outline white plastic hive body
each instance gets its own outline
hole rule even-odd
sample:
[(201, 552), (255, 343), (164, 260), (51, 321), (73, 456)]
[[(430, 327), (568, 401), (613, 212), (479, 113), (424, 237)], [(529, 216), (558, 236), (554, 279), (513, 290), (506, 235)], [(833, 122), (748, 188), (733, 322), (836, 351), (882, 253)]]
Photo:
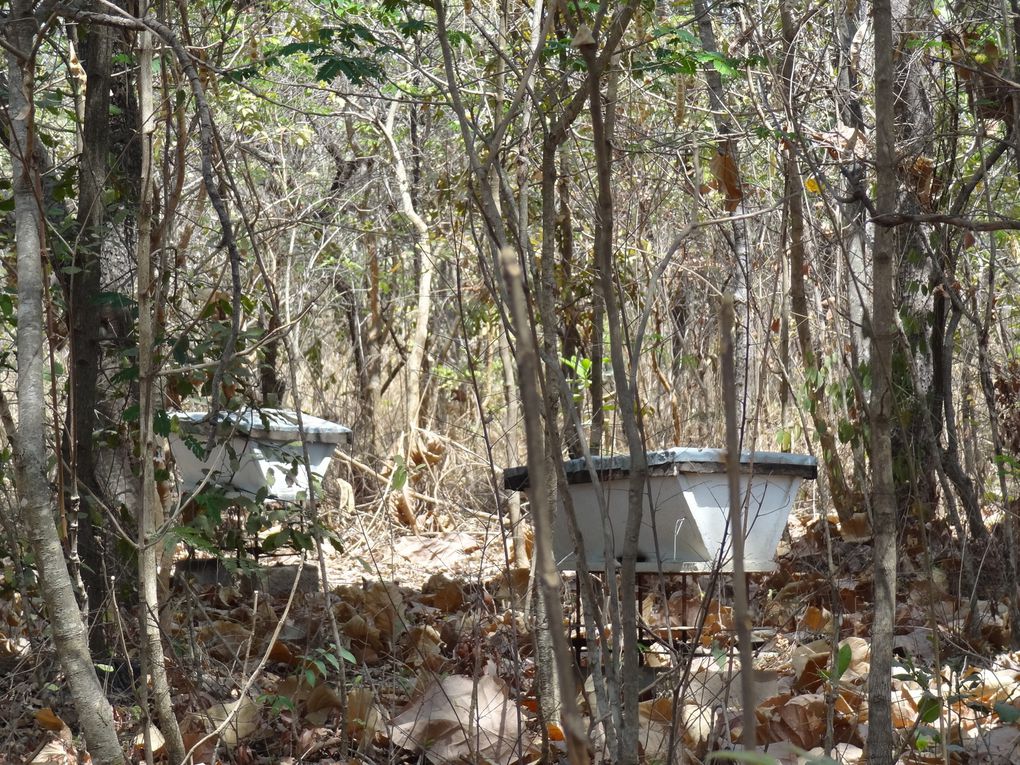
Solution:
[[(253, 496), (265, 487), (270, 498), (282, 501), (294, 501), (307, 498), (310, 482), (309, 472), (304, 468), (304, 458), (295, 411), (264, 409), (221, 415), (213, 421), (204, 413), (187, 412), (175, 414), (180, 427), (170, 434), (170, 444), (181, 475), (182, 489), (191, 493), (205, 481)], [(349, 428), (309, 415), (301, 416), (311, 475), (319, 481), (324, 476), (337, 445), (351, 443), (352, 433)], [(200, 458), (183, 439), (188, 436), (204, 448), (212, 427), (218, 430), (213, 448), (204, 459)]]
[[(728, 481), (725, 469), (725, 456), (722, 450), (679, 448), (648, 454), (649, 476), (645, 489), (638, 545), (638, 570), (689, 571), (732, 568)], [(745, 551), (745, 571), (771, 571), (777, 546), (803, 478), (813, 478), (817, 467), (813, 458), (788, 454), (757, 452), (741, 454), (740, 498), (743, 504)], [(610, 558), (622, 559), (629, 500), (629, 458), (594, 458), (591, 466), (599, 478), (597, 485), (590, 480), (589, 466), (582, 459), (566, 463), (568, 489), (587, 562), (591, 570), (606, 570)], [(565, 571), (576, 569), (576, 557), (565, 504), (561, 499), (554, 518), (553, 546), (558, 566)], [(528, 489), (526, 471), (506, 471), (507, 487)]]

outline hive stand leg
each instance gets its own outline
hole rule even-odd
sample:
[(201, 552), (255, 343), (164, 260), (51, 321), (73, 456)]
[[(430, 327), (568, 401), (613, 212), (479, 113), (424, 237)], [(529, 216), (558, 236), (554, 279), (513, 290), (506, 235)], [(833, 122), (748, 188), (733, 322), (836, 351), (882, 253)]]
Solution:
[(575, 655), (574, 658), (576, 666), (580, 669), (582, 667), (581, 660), (581, 654), (583, 649), (584, 641), (582, 633), (582, 627), (583, 621), (582, 617), (581, 584), (580, 573), (576, 571), (574, 583), (574, 601), (572, 609), (572, 618), (577, 617), (571, 628), (571, 637)]

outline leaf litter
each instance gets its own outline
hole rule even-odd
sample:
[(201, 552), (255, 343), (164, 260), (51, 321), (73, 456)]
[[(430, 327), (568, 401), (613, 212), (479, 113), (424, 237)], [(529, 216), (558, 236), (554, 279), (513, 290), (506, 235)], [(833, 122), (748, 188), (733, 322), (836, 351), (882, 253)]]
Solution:
[[(168, 603), (170, 640), (179, 650), (170, 674), (186, 744), (195, 744), (230, 716), (232, 722), (196, 752), (198, 762), (368, 762), (495, 763), (536, 762), (541, 756), (541, 729), (535, 701), (536, 664), (527, 568), (507, 568), (500, 546), (466, 531), (403, 537), (369, 560), (332, 554), (328, 561), (331, 590), (328, 602), (319, 591), (300, 589), (274, 643), (269, 640), (282, 615), (285, 598), (268, 594), (257, 600), (231, 585), (211, 584), (197, 591), (197, 603), (179, 593)], [(794, 517), (776, 572), (752, 579), (757, 646), (754, 672), (758, 748), (779, 763), (821, 762), (866, 763), (871, 586), (866, 547), (843, 539), (835, 518)], [(954, 548), (933, 524), (927, 540), (932, 572), (925, 575), (924, 549), (908, 533), (897, 617), (898, 662), (893, 677), (893, 719), (903, 745), (901, 763), (1006, 763), (1020, 760), (1020, 654), (1007, 650), (1008, 618), (1003, 594), (984, 590), (972, 605), (952, 592), (963, 568)], [(641, 614), (649, 640), (645, 664), (651, 690), (638, 709), (642, 762), (663, 762), (672, 744), (676, 762), (699, 763), (741, 738), (740, 667), (733, 648), (733, 611), (722, 594), (701, 592), (705, 579), (669, 577), (641, 599)], [(23, 762), (84, 762), (70, 732), (75, 720), (68, 698), (55, 685), (39, 691), (28, 676), (13, 673), (6, 689), (25, 701), (7, 739)], [(12, 667), (30, 657), (33, 627), (19, 598), (0, 601), (0, 660)], [(139, 758), (142, 728), (131, 712), (132, 696), (115, 697), (122, 732)], [(236, 696), (241, 681), (264, 654), (269, 662), (246, 696)], [(553, 757), (562, 757), (562, 732), (554, 720), (546, 728)], [(577, 690), (587, 715), (593, 680), (580, 674)], [(832, 541), (835, 570), (827, 570), (825, 536)], [(331, 616), (342, 635), (343, 650), (334, 649)], [(149, 739), (161, 743), (162, 734), (152, 726)]]

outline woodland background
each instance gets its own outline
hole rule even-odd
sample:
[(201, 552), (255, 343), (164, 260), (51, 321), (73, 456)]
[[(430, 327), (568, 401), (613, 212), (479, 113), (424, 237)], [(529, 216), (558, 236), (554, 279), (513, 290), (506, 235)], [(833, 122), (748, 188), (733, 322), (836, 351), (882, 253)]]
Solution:
[[(202, 761), (531, 761), (692, 762), (725, 755), (742, 738), (770, 756), (848, 762), (1007, 762), (1016, 760), (1020, 625), (1016, 516), (1020, 506), (1020, 347), (1018, 343), (1020, 14), (1016, 1), (677, 2), (328, 0), (123, 3), (14, 0), (1, 3), (0, 248), (3, 257), (0, 491), (0, 665), (3, 669), (0, 760), (76, 761), (83, 746), (101, 764), (142, 757)], [(726, 445), (724, 383), (736, 391), (736, 433), (743, 448), (803, 452), (819, 458), (821, 478), (792, 521), (776, 574), (751, 579), (750, 620), (771, 635), (753, 658), (761, 705), (698, 696), (715, 664), (732, 668), (743, 618), (723, 580), (664, 581), (636, 600), (633, 558), (600, 596), (584, 585), (579, 596), (606, 624), (587, 631), (590, 681), (574, 678), (544, 533), (562, 457), (630, 453), (639, 476), (644, 449)], [(300, 509), (231, 501), (213, 489), (182, 498), (164, 446), (177, 412), (253, 406), (291, 407), (353, 427), (356, 442)], [(243, 586), (254, 543), (307, 559), (313, 585), (256, 594)], [(501, 470), (526, 462), (541, 481), (528, 506), (502, 489)], [(734, 374), (723, 375), (720, 307), (734, 296)], [(212, 577), (189, 585), (170, 572), (179, 558), (211, 562)], [(656, 635), (650, 658), (639, 661), (638, 626)], [(685, 647), (673, 638), (677, 623), (698, 627)], [(638, 670), (665, 666), (649, 693)]]

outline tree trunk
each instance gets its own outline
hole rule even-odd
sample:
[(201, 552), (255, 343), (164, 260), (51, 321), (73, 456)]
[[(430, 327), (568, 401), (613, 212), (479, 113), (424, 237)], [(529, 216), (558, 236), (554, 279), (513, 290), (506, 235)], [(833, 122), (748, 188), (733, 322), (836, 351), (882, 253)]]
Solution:
[(639, 676), (638, 619), (636, 594), (636, 569), (639, 533), (644, 509), (644, 494), (647, 477), (647, 459), (641, 430), (637, 391), (630, 375), (630, 367), (638, 365), (637, 359), (625, 359), (626, 344), (623, 339), (623, 316), (616, 293), (613, 253), (614, 233), (614, 205), (612, 189), (612, 137), (607, 128), (615, 103), (609, 102), (603, 107), (598, 64), (594, 44), (580, 46), (591, 76), (589, 111), (591, 119), (596, 161), (598, 196), (595, 220), (595, 265), (601, 299), (605, 308), (609, 329), (610, 353), (619, 406), (618, 410), (628, 445), (630, 460), (630, 480), (628, 492), (628, 514), (625, 526), (620, 576), (621, 604), (622, 657), (616, 657), (622, 668), (622, 719), (618, 740), (617, 762), (621, 765), (636, 765), (638, 757), (639, 720), (638, 716)]
[[(529, 479), (534, 489), (531, 496), (532, 514), (535, 526), (535, 555), (536, 575), (550, 622), (555, 627), (549, 631), (553, 645), (552, 658), (561, 688), (572, 688), (572, 675), (569, 664), (570, 650), (566, 635), (562, 628), (563, 614), (560, 598), (560, 578), (556, 568), (551, 547), (552, 535), (552, 495), (546, 489), (547, 483), (545, 473), (547, 466), (545, 439), (541, 415), (542, 405), (538, 382), (538, 357), (534, 340), (534, 331), (528, 317), (523, 288), (522, 272), (512, 251), (506, 249), (500, 258), (503, 275), (509, 294), (512, 320), (518, 339), (516, 357), (523, 405)], [(562, 719), (568, 758), (571, 765), (586, 765), (589, 761), (587, 736), (573, 694), (563, 697)]]
[(421, 406), (421, 385), (422, 369), (428, 335), (432, 296), (431, 285), (435, 269), (435, 257), (429, 239), (428, 226), (416, 209), (411, 194), (411, 186), (405, 163), (393, 135), (393, 128), (397, 103), (391, 106), (386, 120), (382, 127), (384, 136), (390, 149), (398, 184), (402, 212), (412, 225), (415, 232), (415, 246), (420, 252), (420, 270), (418, 277), (417, 298), (414, 329), (409, 348), (407, 367), (407, 385), (405, 395), (407, 446), (409, 452), (413, 450), (419, 426), (419, 414)]
[[(893, 287), (895, 275), (894, 230), (880, 226), (876, 232), (873, 255), (872, 344), (873, 376), (872, 398), (870, 403), (871, 443), (874, 609), (871, 663), (868, 686), (869, 714), (868, 752), (872, 765), (891, 765), (894, 758), (891, 707), (891, 679), (896, 598), (897, 550), (896, 546), (897, 506), (893, 474), (892, 429), (894, 406), (892, 355), (897, 334)], [(879, 215), (895, 212), (897, 198), (897, 170), (895, 133), (896, 115), (894, 100), (894, 61), (891, 0), (874, 0), (874, 13), (877, 209)]]
[(44, 391), (44, 327), (42, 299), (45, 282), (43, 272), (43, 221), (37, 194), (41, 193), (41, 183), (34, 161), (34, 124), (33, 97), (35, 25), (31, 2), (17, 0), (7, 21), (11, 155), (15, 210), (18, 289), (17, 374), (18, 427), (17, 491), (40, 573), (40, 588), (52, 630), (56, 651), (68, 683), (83, 733), (95, 763), (124, 763), (110, 705), (103, 693), (90, 655), (85, 624), (82, 620), (54, 522), (47, 472), (45, 396)]
[[(750, 265), (747, 239), (746, 220), (735, 220), (732, 227), (732, 249), (735, 260), (730, 279), (730, 291), (734, 294), (736, 315), (734, 346), (735, 352), (738, 416), (742, 443), (744, 418), (749, 398), (754, 392), (753, 376), (754, 366), (750, 361), (751, 338), (749, 293)], [(726, 198), (726, 209), (736, 215), (744, 212), (742, 185), (736, 140), (733, 127), (728, 120), (722, 79), (719, 72), (710, 64), (705, 68), (705, 76), (708, 87), (709, 103), (718, 136), (716, 144), (716, 160), (722, 169), (717, 175), (732, 173), (729, 182), (720, 181), (720, 190)], [(694, 0), (693, 6), (701, 42), (705, 51), (714, 53), (718, 51), (711, 15), (705, 0)]]
[[(155, 375), (153, 351), (156, 346), (154, 326), (154, 296), (157, 290), (152, 278), (150, 240), (152, 217), (152, 196), (154, 191), (152, 146), (155, 126), (153, 105), (151, 32), (143, 31), (137, 34), (140, 49), (138, 78), (141, 155), (141, 169), (136, 251), (137, 262), (138, 345), (140, 413), (139, 422), (140, 469), (138, 539), (140, 622), (143, 639), (142, 652), (144, 675), (151, 678), (156, 712), (170, 762), (179, 763), (184, 761), (186, 751), (173, 709), (159, 624), (159, 602), (157, 585), (163, 537), (154, 534), (164, 521), (154, 474), (156, 451), (154, 429)], [(143, 677), (139, 685), (143, 700), (148, 695), (148, 686)], [(143, 713), (147, 718), (149, 710), (143, 703)], [(144, 2), (139, 13), (144, 16)]]
[[(852, 495), (849, 489), (833, 431), (825, 417), (825, 381), (819, 374), (820, 367), (812, 340), (804, 276), (806, 257), (803, 200), (804, 190), (797, 157), (797, 144), (791, 141), (787, 148), (786, 167), (786, 198), (789, 226), (789, 248), (790, 302), (791, 314), (805, 371), (815, 373), (806, 381), (810, 413), (821, 448), (822, 458), (831, 499), (841, 522), (849, 521), (859, 506), (858, 498)], [(794, 134), (799, 134), (800, 128), (793, 100), (793, 88), (794, 44), (798, 30), (788, 0), (784, 0), (780, 5), (785, 50), (782, 71), (782, 82), (784, 106)]]
[[(93, 446), (96, 427), (96, 407), (99, 396), (97, 386), (102, 356), (99, 340), (100, 322), (96, 321), (96, 300), (101, 291), (104, 208), (102, 193), (107, 180), (110, 145), (110, 70), (113, 53), (113, 33), (109, 28), (97, 24), (90, 26), (83, 44), (84, 67), (87, 78), (82, 135), (82, 151), (79, 166), (78, 242), (74, 249), (72, 273), (67, 277), (68, 318), (70, 325), (70, 373), (67, 436), (69, 474), (63, 482), (72, 508), (78, 508), (77, 526), (77, 551), (80, 556), (91, 625), (89, 642), (94, 653), (105, 657), (108, 652), (102, 616), (107, 591), (102, 556), (102, 525), (94, 522), (101, 514), (90, 494), (105, 500), (106, 495), (97, 478)], [(79, 501), (78, 483), (88, 488), (83, 500)]]

